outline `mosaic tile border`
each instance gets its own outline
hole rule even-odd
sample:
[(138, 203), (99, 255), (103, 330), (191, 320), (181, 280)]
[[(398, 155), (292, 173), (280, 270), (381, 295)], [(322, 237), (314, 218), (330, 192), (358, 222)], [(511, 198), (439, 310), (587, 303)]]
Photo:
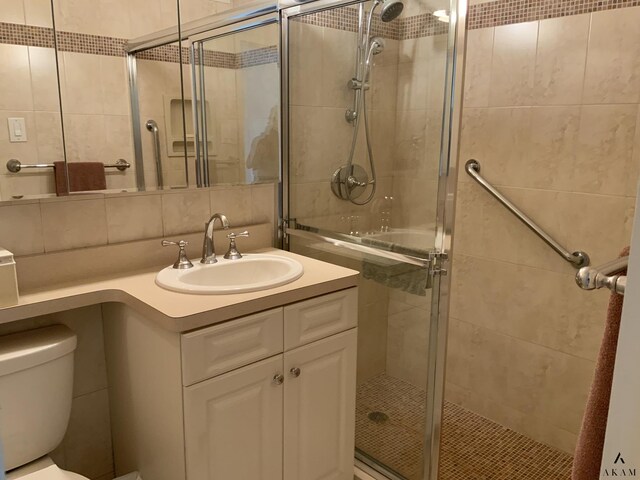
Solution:
[[(54, 42), (54, 31), (50, 28), (0, 22), (0, 44), (20, 45), (34, 47), (54, 48), (57, 43), (58, 51), (122, 57), (126, 56), (125, 47), (127, 39), (68, 32), (56, 32)], [(210, 67), (234, 69), (244, 68), (278, 62), (278, 53), (276, 45), (246, 51), (238, 54), (215, 51), (205, 51), (204, 65)], [(180, 63), (180, 54), (182, 53), (182, 64), (189, 64), (189, 50), (183, 46), (181, 53), (178, 45), (166, 45), (141, 52), (135, 56), (140, 59), (176, 63)]]
[(627, 8), (640, 6), (640, 0), (498, 0), (490, 2), (477, 4), (469, 6), (467, 29), (476, 29), (548, 19), (623, 8)]
[[(471, 30), (609, 10), (640, 6), (640, 0), (497, 0), (469, 6), (467, 28)], [(372, 25), (372, 33), (389, 39), (402, 40), (445, 34), (448, 30), (448, 24), (437, 20), (432, 14), (425, 13), (385, 23), (375, 16)], [(61, 31), (55, 34), (59, 50), (63, 51), (98, 55), (125, 56), (126, 39)], [(0, 22), (0, 44), (6, 44), (53, 48), (55, 44), (53, 28)], [(275, 45), (237, 54), (222, 52), (208, 52), (205, 56), (205, 66), (223, 68), (243, 68), (277, 61), (277, 51)], [(357, 9), (345, 7), (343, 8), (323, 11), (293, 18), (298, 22), (353, 32), (357, 31)], [(138, 54), (138, 58), (176, 63), (180, 61), (178, 46), (168, 45)], [(184, 48), (183, 63), (188, 63), (188, 52)]]

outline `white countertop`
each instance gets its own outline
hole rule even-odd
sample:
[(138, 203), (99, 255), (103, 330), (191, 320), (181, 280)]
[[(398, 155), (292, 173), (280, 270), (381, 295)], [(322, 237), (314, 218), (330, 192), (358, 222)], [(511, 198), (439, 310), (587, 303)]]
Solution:
[(264, 249), (260, 252), (294, 258), (304, 266), (304, 273), (301, 278), (283, 286), (256, 292), (224, 295), (195, 295), (168, 291), (156, 285), (155, 276), (165, 265), (133, 272), (88, 279), (78, 282), (56, 285), (21, 293), (18, 305), (0, 309), (0, 324), (100, 303), (117, 302), (126, 304), (147, 318), (174, 332), (182, 332), (217, 323), (263, 310), (348, 288), (357, 286), (358, 272), (356, 271), (277, 249)]

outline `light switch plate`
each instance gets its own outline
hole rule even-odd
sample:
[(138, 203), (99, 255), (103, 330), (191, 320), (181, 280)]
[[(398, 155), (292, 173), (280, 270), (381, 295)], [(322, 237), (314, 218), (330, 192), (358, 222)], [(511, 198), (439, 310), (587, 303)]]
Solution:
[(22, 142), (27, 142), (27, 134), (25, 120), (23, 117), (8, 117), (8, 124), (10, 140), (11, 143)]

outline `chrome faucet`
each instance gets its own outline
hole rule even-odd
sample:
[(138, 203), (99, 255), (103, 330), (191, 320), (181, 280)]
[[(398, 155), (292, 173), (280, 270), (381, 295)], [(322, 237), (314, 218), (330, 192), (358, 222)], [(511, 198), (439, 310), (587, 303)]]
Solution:
[(229, 229), (230, 225), (226, 216), (220, 213), (216, 213), (211, 216), (208, 222), (205, 223), (205, 227), (203, 247), (202, 257), (199, 263), (206, 264), (213, 264), (217, 262), (214, 246), (213, 233), (213, 228), (216, 220), (220, 219), (223, 229)]

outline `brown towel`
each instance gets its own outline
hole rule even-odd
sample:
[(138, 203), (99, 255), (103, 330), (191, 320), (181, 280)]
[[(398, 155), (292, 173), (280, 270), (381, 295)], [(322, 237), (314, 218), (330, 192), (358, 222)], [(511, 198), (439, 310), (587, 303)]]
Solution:
[[(106, 181), (104, 164), (97, 162), (72, 162), (67, 164), (69, 176), (69, 184), (71, 192), (87, 191), (102, 190), (106, 190)], [(56, 189), (56, 195), (68, 195), (66, 176), (64, 167), (65, 162), (59, 161), (54, 163), (54, 170)]]
[[(624, 296), (612, 292), (609, 303), (605, 329), (596, 366), (594, 378), (592, 383), (574, 456), (572, 475), (572, 480), (596, 480), (600, 479), (600, 472), (611, 392), (611, 390)], [(629, 255), (629, 246), (622, 251), (621, 256)]]

